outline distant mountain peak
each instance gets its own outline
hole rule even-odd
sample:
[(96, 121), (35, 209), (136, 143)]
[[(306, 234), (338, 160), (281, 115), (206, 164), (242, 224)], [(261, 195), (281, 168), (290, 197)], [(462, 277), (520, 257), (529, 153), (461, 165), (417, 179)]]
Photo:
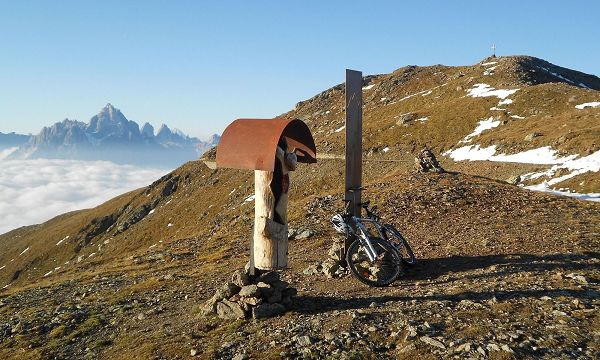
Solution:
[(143, 136), (149, 138), (153, 138), (154, 136), (154, 127), (150, 124), (147, 122), (143, 124), (143, 125), (141, 128), (141, 132)]
[(167, 125), (163, 123), (160, 127), (156, 134), (156, 136), (158, 139), (165, 140), (169, 140), (173, 134), (171, 130)]
[(116, 108), (110, 103), (108, 103), (108, 104), (104, 106), (98, 114), (99, 117), (105, 117), (111, 120), (112, 121), (121, 121), (123, 120), (128, 121), (118, 108)]

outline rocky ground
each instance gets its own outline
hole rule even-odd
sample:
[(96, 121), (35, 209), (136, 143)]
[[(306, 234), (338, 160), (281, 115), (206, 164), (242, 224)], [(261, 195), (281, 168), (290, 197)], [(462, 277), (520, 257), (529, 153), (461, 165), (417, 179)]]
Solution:
[(382, 214), (406, 234), (420, 261), (389, 288), (369, 288), (348, 275), (334, 278), (304, 270), (328, 257), (328, 250), (337, 239), (325, 220), (339, 209), (339, 194), (309, 197), (295, 204), (291, 216), (294, 237), (290, 244), (290, 269), (281, 272), (281, 279), (298, 290), (284, 314), (275, 318), (227, 320), (203, 312), (204, 303), (245, 264), (248, 242), (237, 238), (226, 244), (207, 243), (204, 238), (186, 238), (164, 242), (119, 261), (100, 267), (91, 267), (67, 278), (63, 277), (42, 285), (36, 283), (0, 294), (0, 358), (44, 359), (97, 358), (183, 359), (188, 358), (340, 358), (500, 358), (595, 359), (600, 355), (600, 252), (600, 210), (598, 204), (531, 192), (500, 182), (459, 174), (421, 174), (401, 178), (390, 172), (389, 177), (369, 186), (369, 198), (378, 203)]

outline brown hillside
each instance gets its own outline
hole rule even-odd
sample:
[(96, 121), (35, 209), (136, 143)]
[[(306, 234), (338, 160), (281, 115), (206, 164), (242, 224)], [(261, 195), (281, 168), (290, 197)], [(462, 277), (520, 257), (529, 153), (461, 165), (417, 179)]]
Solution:
[[(504, 123), (473, 138), (471, 143), (494, 145), (511, 153), (548, 145), (567, 154), (598, 152), (597, 127), (600, 108), (574, 109), (575, 104), (600, 100), (598, 78), (560, 68), (531, 57), (506, 57), (482, 61), (499, 63), (490, 75), (482, 75), (491, 65), (406, 67), (391, 73), (366, 78), (364, 127), (364, 181), (368, 189), (365, 196), (378, 204), (382, 216), (406, 234), (421, 262), (392, 286), (381, 290), (364, 286), (349, 276), (336, 279), (304, 274), (305, 268), (326, 258), (328, 250), (337, 237), (327, 220), (341, 208), (344, 163), (338, 159), (320, 159), (316, 165), (303, 165), (293, 174), (290, 203), (290, 227), (310, 231), (310, 237), (290, 241), (290, 267), (282, 276), (300, 290), (291, 312), (281, 317), (260, 321), (228, 322), (200, 315), (199, 306), (247, 260), (255, 203), (245, 200), (254, 192), (252, 171), (207, 168), (200, 160), (187, 163), (145, 188), (126, 193), (97, 207), (64, 214), (42, 224), (20, 228), (0, 236), (0, 292), (0, 358), (33, 359), (62, 358), (141, 359), (188, 358), (192, 352), (199, 358), (414, 358), (595, 358), (600, 350), (598, 337), (600, 289), (600, 203), (531, 191), (497, 180), (547, 169), (548, 165), (480, 161), (458, 163), (442, 157), (442, 166), (461, 172), (440, 174), (412, 174), (413, 152), (426, 143), (438, 153), (453, 148), (484, 119), (498, 115)], [(343, 86), (337, 86), (299, 104), (288, 115), (302, 117), (314, 132), (319, 153), (342, 154), (344, 137), (343, 126)], [(466, 96), (476, 83), (485, 83), (497, 89), (517, 89), (504, 115), (495, 114), (499, 98)], [(583, 192), (599, 192), (597, 173), (587, 172), (568, 180), (568, 187)], [(540, 66), (593, 89), (575, 86), (535, 66)], [(398, 125), (400, 115), (412, 112), (428, 121), (409, 120)], [(529, 142), (522, 141), (533, 130), (545, 133)]]

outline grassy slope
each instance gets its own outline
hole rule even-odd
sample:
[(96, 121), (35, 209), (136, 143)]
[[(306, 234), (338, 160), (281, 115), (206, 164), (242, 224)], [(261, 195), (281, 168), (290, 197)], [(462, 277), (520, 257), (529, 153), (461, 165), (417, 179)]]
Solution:
[[(54, 333), (32, 332), (30, 336), (12, 338), (0, 348), (0, 356), (16, 356), (15, 349), (35, 345), (24, 357), (67, 351), (71, 356), (87, 346), (96, 346), (105, 357), (184, 356), (189, 339), (180, 335), (192, 327), (201, 334), (206, 353), (218, 352), (223, 338), (234, 336), (236, 328), (259, 332), (261, 324), (229, 325), (196, 317), (194, 309), (231, 270), (245, 263), (254, 206), (243, 201), (253, 190), (251, 171), (209, 170), (200, 162), (190, 162), (147, 188), (127, 193), (95, 208), (61, 215), (43, 224), (19, 229), (0, 236), (0, 267), (0, 285), (8, 283), (19, 270), (20, 274), (2, 294), (1, 301), (9, 303), (0, 310), (6, 318), (16, 316), (36, 322), (48, 311), (61, 304), (81, 304), (88, 310), (88, 317)], [(392, 220), (412, 238), (419, 258), (437, 260), (437, 265), (452, 257), (482, 257), (516, 253), (539, 256), (554, 254), (581, 254), (597, 250), (600, 218), (600, 205), (531, 192), (504, 183), (468, 175), (410, 176), (411, 152), (426, 142), (439, 152), (453, 146), (473, 129), (479, 119), (489, 117), (489, 108), (498, 103), (496, 98), (472, 99), (463, 95), (474, 83), (483, 82), (482, 67), (440, 67), (406, 68), (372, 79), (374, 87), (365, 93), (365, 149), (389, 146), (395, 151), (384, 154), (378, 152), (370, 158), (403, 158), (409, 163), (366, 162), (363, 176), (370, 189), (367, 196), (383, 206), (383, 215)], [(292, 181), (290, 211), (291, 227), (309, 227), (318, 232), (316, 237), (292, 243), (290, 254), (292, 268), (287, 275), (308, 293), (328, 297), (333, 291), (350, 298), (371, 296), (371, 289), (357, 286), (352, 279), (332, 281), (302, 277), (301, 270), (314, 260), (322, 259), (333, 238), (326, 219), (342, 205), (333, 201), (342, 192), (343, 161), (322, 159), (316, 166), (301, 166)], [(524, 120), (512, 120), (477, 140), (480, 144), (498, 143), (514, 151), (521, 150), (522, 138), (533, 129), (546, 131), (531, 147), (553, 144), (557, 135), (552, 132), (567, 119), (573, 137), (558, 146), (562, 151), (583, 153), (597, 148), (593, 123), (597, 124), (598, 110), (572, 111), (571, 96), (577, 96), (576, 104), (596, 99), (597, 92), (560, 84), (540, 84), (527, 87), (521, 78), (498, 79), (486, 75), (485, 83), (503, 88), (524, 87), (514, 95), (513, 114), (526, 114), (529, 108), (538, 110), (549, 92), (557, 99), (550, 118), (539, 112)], [(333, 132), (342, 125), (342, 89), (338, 87), (299, 105), (294, 114), (307, 120), (316, 137), (319, 151), (341, 153), (344, 132)], [(444, 166), (500, 178), (521, 170), (506, 164), (474, 166), (443, 161)], [(406, 126), (396, 126), (396, 115), (411, 111), (430, 117), (430, 121)], [(152, 204), (155, 211), (122, 232), (115, 230), (146, 204)], [(168, 299), (166, 309), (140, 320), (137, 312), (156, 308), (154, 295)], [(115, 224), (86, 240), (86, 235), (98, 227), (98, 219), (112, 215)], [(402, 97), (447, 83), (430, 94), (399, 101)], [(586, 189), (596, 191), (597, 174), (586, 174)], [(142, 334), (148, 339), (139, 349), (130, 345)], [(431, 272), (438, 265), (423, 269), (423, 278), (439, 276)], [(109, 344), (92, 344), (93, 338), (110, 338)], [(405, 290), (393, 288), (388, 293), (403, 296)], [(299, 314), (290, 314), (283, 321), (294, 321)], [(172, 194), (165, 195), (173, 183), (178, 187)], [(62, 267), (46, 278), (44, 274), (58, 266)], [(179, 318), (181, 324), (172, 325), (173, 317)], [(57, 247), (56, 243), (68, 235), (68, 239)], [(280, 319), (268, 322), (277, 328)], [(122, 306), (138, 301), (132, 309)], [(168, 274), (176, 274), (169, 280), (162, 280)], [(116, 314), (105, 313), (115, 307)], [(18, 256), (28, 246), (30, 251)]]

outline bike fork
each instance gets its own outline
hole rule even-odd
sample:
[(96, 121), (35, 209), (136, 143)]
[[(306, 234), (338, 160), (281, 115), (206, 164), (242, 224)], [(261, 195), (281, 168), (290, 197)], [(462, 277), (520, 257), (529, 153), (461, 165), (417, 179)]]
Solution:
[(364, 246), (368, 257), (371, 262), (375, 261), (377, 257), (377, 253), (368, 237), (363, 233), (362, 235), (361, 233), (361, 238)]

